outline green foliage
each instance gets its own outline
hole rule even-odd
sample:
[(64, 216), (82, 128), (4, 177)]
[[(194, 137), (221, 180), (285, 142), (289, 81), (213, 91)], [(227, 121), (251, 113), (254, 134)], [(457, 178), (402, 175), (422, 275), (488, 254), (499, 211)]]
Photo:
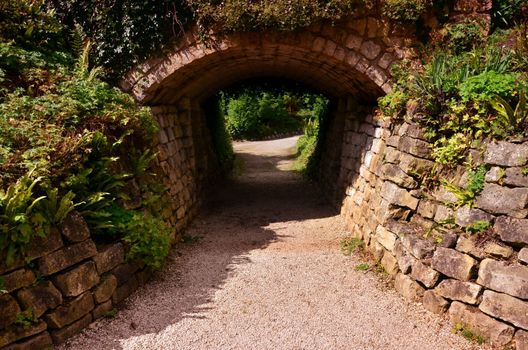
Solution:
[(397, 21), (406, 22), (410, 22), (418, 20), (433, 3), (429, 0), (384, 0), (383, 3), (382, 10), (383, 14), (392, 19)]
[(113, 318), (117, 315), (117, 311), (116, 309), (112, 309), (110, 310), (105, 312), (103, 315), (105, 318)]
[(400, 90), (396, 90), (378, 99), (379, 106), (384, 115), (389, 116), (394, 116), (400, 114), (404, 109), (408, 100), (408, 96), (404, 92)]
[(522, 16), (521, 11), (523, 8), (523, 4), (526, 8), (525, 0), (494, 0), (492, 8), (492, 23), (493, 27), (502, 27), (500, 28), (510, 27), (517, 18), (518, 20)]
[(34, 196), (34, 188), (43, 178), (36, 178), (33, 181), (29, 175), (21, 178), (14, 184), (10, 185), (5, 193), (0, 190), (0, 245), (6, 254), (6, 263), (9, 267), (23, 254), (28, 244), (37, 236), (44, 237), (49, 231), (50, 225), (43, 213), (37, 210), (38, 203), (45, 199), (45, 196)]
[(363, 242), (360, 238), (350, 237), (351, 238), (346, 238), (342, 239), (340, 243), (341, 251), (344, 255), (348, 256), (352, 254), (358, 250), (363, 244)]
[(514, 95), (517, 78), (514, 74), (508, 73), (498, 73), (494, 71), (487, 71), (469, 78), (460, 85), (460, 95), (463, 101), (489, 101), (496, 96), (498, 96), (503, 99), (511, 99)]
[(475, 221), (471, 224), (465, 227), (465, 231), (470, 234), (476, 234), (481, 233), (488, 230), (489, 229), (491, 225), (489, 221), (485, 220), (478, 220), (476, 221)]
[(485, 39), (485, 24), (481, 23), (477, 20), (472, 18), (468, 18), (464, 20), (453, 24), (448, 24), (446, 27), (447, 34), (444, 39), (446, 40), (450, 49), (455, 53), (459, 53), (470, 50), (482, 44)]
[(504, 136), (509, 134), (518, 133), (522, 136), (526, 136), (528, 132), (528, 105), (525, 91), (519, 91), (519, 98), (515, 110), (506, 99), (496, 95), (491, 101), (491, 105), (496, 112), (497, 116), (493, 123), (495, 135), (496, 134)]
[(258, 0), (249, 2), (242, 0), (229, 0), (221, 2), (214, 2), (203, 0), (188, 0), (200, 25), (207, 27), (218, 24), (225, 31), (252, 31), (257, 29), (268, 28), (283, 30), (293, 30), (307, 26), (319, 20), (338, 20), (345, 16), (355, 12), (362, 1), (356, 0), (326, 0), (322, 1), (302, 0), (293, 1), (287, 0), (280, 0), (272, 1)]
[(363, 263), (356, 265), (355, 268), (356, 271), (366, 271), (370, 269), (370, 265), (366, 263)]
[(453, 333), (459, 333), (465, 338), (469, 341), (475, 342), (481, 345), (485, 342), (485, 338), (464, 325), (460, 323), (456, 323), (453, 329)]
[(468, 179), (465, 188), (460, 187), (451, 182), (442, 179), (442, 185), (449, 191), (454, 194), (457, 199), (457, 202), (453, 204), (456, 209), (462, 206), (466, 206), (472, 207), (473, 203), (477, 196), (482, 190), (484, 186), (485, 182), (485, 177), (488, 169), (484, 166), (480, 166), (475, 169), (469, 171), (468, 175)]
[(465, 158), (465, 153), (469, 145), (469, 141), (467, 136), (461, 133), (457, 133), (449, 137), (442, 137), (435, 141), (432, 152), (432, 155), (438, 163), (447, 165), (452, 164), (456, 164)]
[(123, 241), (129, 244), (130, 248), (127, 254), (127, 259), (142, 261), (148, 266), (154, 269), (159, 269), (164, 262), (169, 252), (171, 229), (166, 225), (164, 221), (160, 219), (141, 212), (133, 212), (128, 220), (116, 224), (117, 228), (122, 232), (124, 232)]
[(36, 323), (38, 322), (35, 317), (32, 308), (29, 308), (17, 314), (15, 322), (16, 324), (21, 326), (25, 329), (28, 329)]

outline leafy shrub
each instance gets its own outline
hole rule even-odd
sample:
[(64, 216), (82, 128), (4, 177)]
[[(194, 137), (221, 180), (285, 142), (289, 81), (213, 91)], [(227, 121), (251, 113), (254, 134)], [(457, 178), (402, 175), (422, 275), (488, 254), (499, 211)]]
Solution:
[(465, 158), (465, 152), (469, 145), (469, 141), (467, 136), (461, 133), (458, 133), (450, 137), (443, 137), (437, 140), (434, 144), (432, 152), (432, 155), (437, 162), (447, 165), (452, 164), (456, 164), (460, 161)]
[(492, 25), (495, 27), (502, 27), (502, 28), (511, 26), (516, 18), (521, 16), (521, 12), (523, 5), (526, 6), (525, 1), (523, 0), (494, 0), (492, 8)]
[(460, 85), (460, 95), (463, 101), (489, 101), (496, 96), (498, 96), (504, 99), (510, 99), (514, 94), (517, 77), (513, 74), (509, 73), (498, 73), (494, 71), (487, 71), (469, 78)]
[(127, 253), (127, 259), (143, 261), (146, 265), (154, 269), (158, 269), (162, 266), (169, 252), (170, 244), (170, 237), (171, 231), (162, 220), (145, 214), (140, 212), (132, 212), (129, 220), (117, 225), (119, 231), (124, 232), (123, 241), (129, 244), (129, 250)]
[(471, 224), (465, 227), (465, 231), (470, 234), (476, 234), (481, 233), (489, 229), (491, 225), (489, 221), (485, 220), (479, 220), (475, 221)]
[(417, 21), (420, 17), (433, 3), (429, 0), (384, 0), (382, 10), (384, 15), (394, 20), (399, 21)]
[(457, 186), (451, 182), (444, 180), (442, 182), (443, 186), (449, 191), (454, 194), (458, 201), (453, 205), (457, 208), (463, 206), (467, 206), (472, 207), (473, 203), (477, 196), (482, 190), (484, 186), (485, 181), (485, 177), (487, 170), (485, 166), (480, 166), (468, 172), (468, 180), (465, 189)]
[(457, 23), (447, 25), (446, 28), (447, 34), (445, 38), (450, 48), (455, 54), (470, 50), (480, 45), (484, 42), (486, 33), (484, 25), (475, 19), (469, 18)]
[(405, 107), (408, 100), (408, 96), (401, 90), (397, 90), (378, 99), (378, 103), (381, 110), (385, 115), (389, 116), (393, 116), (402, 112)]
[(528, 104), (526, 98), (526, 93), (523, 91), (519, 91), (519, 99), (515, 108), (515, 109), (504, 99), (499, 96), (495, 96), (491, 101), (491, 105), (496, 112), (498, 117), (493, 121), (494, 133), (498, 135), (504, 136), (508, 134), (518, 133), (522, 136), (525, 136), (528, 132)]

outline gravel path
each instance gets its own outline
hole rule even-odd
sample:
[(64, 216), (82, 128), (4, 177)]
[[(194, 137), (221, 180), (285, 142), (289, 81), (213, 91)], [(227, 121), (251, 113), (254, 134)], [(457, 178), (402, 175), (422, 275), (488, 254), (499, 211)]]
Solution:
[(64, 345), (63, 349), (282, 349), (415, 349), (424, 350), (481, 349), (452, 333), (450, 323), (425, 311), (421, 306), (409, 304), (393, 291), (384, 287), (375, 274), (355, 271), (354, 267), (360, 262), (357, 258), (341, 255), (338, 242), (347, 234), (343, 220), (316, 195), (310, 185), (301, 182), (297, 175), (287, 171), (291, 167), (296, 137), (273, 141), (236, 143), (236, 150), (245, 163), (245, 173), (235, 181), (221, 187), (188, 231), (188, 235), (202, 238), (198, 242), (175, 248), (165, 268), (148, 284), (135, 293), (113, 319), (97, 321), (88, 329)]

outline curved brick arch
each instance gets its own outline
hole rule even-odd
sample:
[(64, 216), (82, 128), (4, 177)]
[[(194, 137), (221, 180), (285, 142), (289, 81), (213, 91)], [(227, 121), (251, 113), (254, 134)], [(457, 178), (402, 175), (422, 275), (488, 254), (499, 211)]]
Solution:
[(159, 57), (148, 60), (129, 73), (122, 82), (122, 87), (133, 94), (138, 101), (150, 105), (173, 104), (184, 96), (194, 99), (203, 99), (222, 88), (241, 80), (262, 76), (278, 76), (299, 81), (317, 88), (330, 95), (335, 96), (355, 95), (359, 100), (371, 99), (389, 91), (391, 84), (388, 69), (393, 62), (413, 52), (404, 46), (415, 41), (411, 33), (392, 29), (388, 23), (373, 17), (346, 20), (334, 26), (330, 24), (313, 26), (295, 33), (272, 32), (235, 34), (218, 36), (213, 35), (203, 42), (195, 32), (190, 32), (173, 48)]

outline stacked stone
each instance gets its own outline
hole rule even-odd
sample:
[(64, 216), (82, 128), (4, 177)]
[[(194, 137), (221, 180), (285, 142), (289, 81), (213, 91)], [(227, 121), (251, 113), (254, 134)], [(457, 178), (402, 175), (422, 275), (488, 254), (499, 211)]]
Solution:
[(192, 124), (191, 115), (188, 104), (180, 104), (180, 106), (158, 106), (152, 108), (152, 112), (158, 122), (160, 129), (157, 139), (158, 156), (157, 160), (158, 170), (157, 168), (158, 177), (168, 189), (169, 201), (168, 205), (163, 208), (162, 216), (175, 228), (175, 232), (180, 232), (187, 225), (194, 215), (197, 205), (198, 189), (196, 153), (194, 142), (194, 134)]
[[(60, 229), (54, 229), (48, 237), (34, 239), (27, 253), (26, 263), (19, 261), (13, 266), (0, 266), (0, 277), (4, 293), (0, 295), (0, 349), (42, 349), (61, 343), (84, 328), (94, 320), (103, 316), (147, 280), (151, 273), (144, 266), (125, 262), (125, 250), (122, 244), (118, 243), (97, 247), (90, 237), (90, 233), (84, 220), (77, 212), (70, 213)], [(31, 325), (25, 325), (20, 322), (23, 316)]]
[[(393, 276), (396, 290), (410, 300), (423, 303), (428, 310), (437, 313), (447, 312), (453, 323), (462, 325), (496, 345), (502, 346), (512, 343), (519, 349), (528, 349), (528, 211), (528, 176), (524, 175), (528, 162), (528, 143), (497, 142), (486, 145), (484, 153), (472, 151), (473, 159), (490, 167), (483, 190), (475, 200), (476, 208), (464, 207), (453, 209), (445, 203), (457, 201), (454, 195), (442, 188), (429, 195), (420, 189), (420, 179), (432, 169), (434, 164), (430, 156), (430, 148), (419, 126), (412, 124), (391, 125), (384, 122), (374, 122), (369, 114), (361, 123), (356, 116), (345, 121), (345, 134), (343, 140), (341, 179), (348, 184), (342, 210), (354, 235), (363, 239), (366, 246), (387, 272)], [(441, 229), (447, 218), (455, 221), (458, 227), (463, 228), (477, 221), (488, 221), (491, 226), (489, 232), (471, 235), (455, 230)], [(461, 166), (457, 184), (462, 185), (467, 181), (468, 175)]]

